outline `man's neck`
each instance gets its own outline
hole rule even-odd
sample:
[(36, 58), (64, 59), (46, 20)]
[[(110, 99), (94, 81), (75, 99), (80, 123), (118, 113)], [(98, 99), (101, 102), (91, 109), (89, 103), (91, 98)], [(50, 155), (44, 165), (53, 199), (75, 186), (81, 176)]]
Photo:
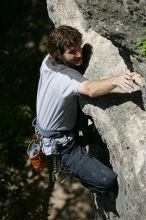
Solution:
[(76, 70), (80, 72), (82, 73), (80, 74), (83, 74), (82, 67), (83, 65), (76, 66), (74, 65), (69, 64), (63, 60), (59, 60), (59, 58), (56, 62), (52, 63), (51, 59), (49, 57), (50, 62), (53, 64), (61, 64), (67, 66)]

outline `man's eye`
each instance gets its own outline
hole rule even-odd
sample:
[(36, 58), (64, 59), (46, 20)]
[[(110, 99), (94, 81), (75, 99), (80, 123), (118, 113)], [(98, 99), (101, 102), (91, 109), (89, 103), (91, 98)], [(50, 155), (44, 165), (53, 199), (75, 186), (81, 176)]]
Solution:
[(69, 53), (72, 54), (76, 53), (76, 52), (73, 48), (72, 51), (71, 49)]

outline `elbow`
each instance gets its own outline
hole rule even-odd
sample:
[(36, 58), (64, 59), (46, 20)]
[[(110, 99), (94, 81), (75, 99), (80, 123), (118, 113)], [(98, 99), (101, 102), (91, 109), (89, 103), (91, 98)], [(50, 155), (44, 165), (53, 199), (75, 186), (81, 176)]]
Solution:
[(89, 80), (86, 81), (82, 83), (81, 84), (79, 87), (79, 93), (85, 95), (89, 96), (90, 97), (95, 97), (96, 96), (96, 92), (94, 88), (91, 83), (91, 81), (87, 81)]
[(95, 90), (91, 88), (88, 90), (88, 96), (93, 98), (94, 97), (100, 96), (105, 94), (108, 93), (102, 90)]
[(96, 97), (97, 96), (93, 90), (91, 89), (92, 90), (88, 90), (88, 96), (91, 97)]
[(98, 95), (96, 89), (92, 86), (90, 86), (86, 88), (87, 94), (89, 97), (96, 97)]

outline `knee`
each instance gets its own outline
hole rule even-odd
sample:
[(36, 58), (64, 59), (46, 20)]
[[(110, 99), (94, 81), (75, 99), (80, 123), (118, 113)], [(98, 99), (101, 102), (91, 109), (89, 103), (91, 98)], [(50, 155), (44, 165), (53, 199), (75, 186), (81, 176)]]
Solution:
[(103, 177), (103, 187), (105, 191), (107, 191), (113, 188), (114, 186), (117, 182), (117, 174), (116, 173), (112, 171), (113, 172), (110, 172), (107, 176)]

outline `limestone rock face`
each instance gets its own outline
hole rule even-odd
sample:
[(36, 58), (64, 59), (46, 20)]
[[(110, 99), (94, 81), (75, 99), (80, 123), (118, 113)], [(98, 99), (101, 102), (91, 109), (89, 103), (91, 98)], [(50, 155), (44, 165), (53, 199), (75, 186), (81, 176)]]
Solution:
[(137, 42), (142, 36), (143, 35), (146, 24), (146, 1), (144, 0), (111, 0), (110, 2), (105, 0), (104, 1), (96, 0), (90, 0), (92, 1), (84, 0), (75, 0), (78, 6), (84, 17), (88, 22), (88, 23), (93, 29), (97, 31), (104, 36), (110, 39), (115, 44), (117, 43), (120, 47), (120, 45), (128, 49), (132, 53), (136, 53), (135, 49), (136, 50), (135, 46)]
[[(111, 1), (85, 0), (47, 0), (48, 15), (56, 26), (64, 24), (76, 27), (84, 34), (84, 42), (93, 46), (93, 52), (88, 67), (84, 75), (89, 79), (95, 79), (104, 78), (126, 72), (130, 69), (137, 70), (146, 79), (146, 64), (144, 59), (138, 53), (135, 44), (139, 38), (143, 35), (144, 27), (146, 24), (146, 11), (145, 0), (138, 1), (128, 0)], [(114, 169), (118, 174), (119, 193), (117, 201), (117, 208), (122, 220), (144, 220), (146, 215), (146, 147), (146, 113), (144, 109), (145, 105), (145, 87), (140, 87), (135, 84), (135, 91), (131, 94), (125, 94), (122, 90), (118, 89), (107, 95), (92, 99), (83, 99), (81, 103), (84, 113), (91, 116), (102, 139), (107, 145), (110, 155), (110, 161)], [(119, 219), (114, 216), (109, 219)]]

